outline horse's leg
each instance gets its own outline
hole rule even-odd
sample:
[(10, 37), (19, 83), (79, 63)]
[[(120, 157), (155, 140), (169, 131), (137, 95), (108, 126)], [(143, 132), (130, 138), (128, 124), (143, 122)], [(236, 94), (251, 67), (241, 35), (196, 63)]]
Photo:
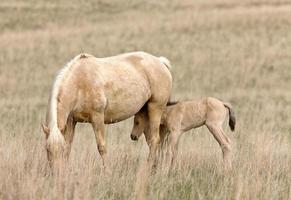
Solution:
[(161, 118), (163, 110), (163, 107), (158, 104), (153, 102), (149, 102), (148, 105), (148, 106), (149, 126), (150, 130), (148, 138), (149, 151), (149, 155), (148, 159), (150, 166), (155, 166), (157, 161), (157, 154), (156, 156), (158, 146), (160, 141), (159, 129), (160, 125)]
[(219, 144), (222, 150), (224, 162), (226, 165), (226, 166), (231, 168), (231, 147), (230, 143), (226, 140), (222, 129), (220, 125), (218, 123), (210, 122), (206, 122), (206, 126), (207, 126), (209, 130), (212, 134)]
[(230, 139), (224, 132), (222, 128), (222, 125), (219, 126), (220, 131), (225, 139), (229, 144), (231, 144), (231, 140)]
[(105, 143), (106, 145), (105, 138), (105, 130), (104, 117), (104, 113), (98, 112), (96, 112), (92, 117), (92, 125), (94, 130), (95, 136), (96, 141), (98, 150), (101, 157), (102, 159), (103, 167), (105, 170), (107, 166), (106, 154), (106, 150)]
[(161, 125), (159, 131), (160, 136), (160, 140), (159, 153), (159, 158), (161, 161), (162, 164), (164, 161), (164, 146), (166, 146), (167, 132), (166, 128), (162, 126)]
[(225, 114), (226, 115), (222, 115), (220, 119), (219, 117), (217, 120), (217, 124), (216, 122), (218, 128), (220, 131), (220, 132), (224, 138), (225, 140), (228, 144), (231, 149), (231, 141), (229, 137), (224, 133), (226, 132), (224, 132), (222, 127), (227, 115)]
[(66, 150), (66, 159), (70, 158), (69, 157), (70, 152), (71, 150), (71, 146), (73, 141), (75, 129), (76, 123), (76, 121), (74, 121), (73, 117), (69, 116), (68, 121), (67, 119), (66, 129), (64, 135), (65, 140), (67, 145)]
[(224, 137), (227, 143), (227, 145), (226, 149), (224, 153), (226, 155), (224, 155), (226, 159), (225, 159), (227, 163), (227, 165), (230, 169), (232, 166), (232, 156), (231, 158), (232, 154), (231, 141), (228, 136), (227, 136), (224, 132), (221, 124), (219, 127), (218, 126), (220, 132)]
[[(221, 117), (217, 117), (217, 124), (219, 128), (220, 129), (223, 136), (226, 141), (230, 144), (231, 144), (231, 140), (230, 139), (224, 132), (222, 128), (223, 124), (227, 117), (227, 113), (223, 112), (225, 113), (221, 112), (222, 113), (224, 113), (219, 116)], [(228, 112), (228, 111), (229, 110), (224, 107), (223, 109)]]
[(183, 117), (184, 110), (181, 108), (177, 110), (173, 110), (176, 112), (172, 112), (168, 117), (168, 127), (170, 131), (169, 138), (169, 142), (168, 155), (172, 156), (169, 159), (169, 161), (170, 167), (173, 168), (176, 166), (177, 162), (178, 145), (180, 136), (182, 132), (181, 133), (181, 129)]
[(175, 130), (169, 133), (168, 145), (167, 152), (167, 164), (170, 168), (171, 169), (175, 168), (177, 163), (178, 143), (179, 145), (180, 132)]
[(177, 163), (177, 160), (178, 148), (180, 136), (179, 133), (173, 133), (176, 135), (172, 138), (174, 139), (171, 139), (171, 143), (172, 155), (171, 166), (175, 167)]

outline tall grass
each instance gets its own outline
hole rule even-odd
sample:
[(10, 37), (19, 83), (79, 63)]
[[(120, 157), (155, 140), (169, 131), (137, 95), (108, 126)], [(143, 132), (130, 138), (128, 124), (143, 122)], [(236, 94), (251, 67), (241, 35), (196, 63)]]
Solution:
[[(0, 2), (0, 190), (0, 199), (174, 199), (291, 199), (291, 119), (290, 115), (291, 103), (290, 83), (291, 71), (291, 2), (270, 0), (249, 0), (241, 2), (232, 0), (198, 1), (110, 1), (88, 1), (84, 4), (77, 1), (21, 1), (13, 0)], [(56, 71), (79, 52), (87, 52), (99, 57), (108, 56), (135, 50), (142, 50), (160, 56), (167, 56), (173, 64), (172, 74), (174, 79), (173, 99), (186, 99), (213, 96), (232, 103), (238, 119), (237, 131), (233, 134), (225, 127), (227, 133), (233, 141), (233, 171), (226, 172), (221, 169), (222, 156), (218, 145), (206, 128), (194, 129), (184, 136), (180, 143), (178, 168), (166, 175), (162, 169), (158, 169), (156, 174), (146, 174), (145, 165), (148, 149), (144, 139), (134, 143), (129, 138), (132, 119), (116, 124), (107, 126), (106, 137), (111, 175), (101, 174), (101, 164), (91, 127), (85, 124), (78, 125), (67, 172), (64, 178), (64, 191), (59, 191), (54, 179), (48, 173), (44, 135), (40, 129), (40, 124), (44, 119), (49, 94)]]

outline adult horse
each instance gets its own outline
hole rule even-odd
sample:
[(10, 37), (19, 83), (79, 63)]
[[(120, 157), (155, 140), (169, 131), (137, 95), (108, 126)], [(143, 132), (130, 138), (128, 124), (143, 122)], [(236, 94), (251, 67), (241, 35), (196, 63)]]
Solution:
[(98, 150), (101, 156), (104, 168), (106, 167), (105, 124), (115, 123), (126, 119), (134, 115), (147, 103), (151, 136), (149, 142), (149, 161), (154, 159), (159, 139), (159, 129), (161, 116), (166, 105), (169, 99), (172, 87), (172, 78), (169, 70), (170, 62), (164, 57), (159, 58), (144, 52), (132, 52), (111, 57), (103, 58), (97, 58), (88, 54), (81, 54), (72, 59), (59, 73), (56, 78), (53, 86), (49, 102), (45, 124), (41, 125), (46, 136), (46, 144), (47, 154), (50, 165), (54, 168), (55, 164), (69, 157), (70, 150), (74, 135), (74, 129), (77, 122), (84, 122), (91, 123), (94, 131)]

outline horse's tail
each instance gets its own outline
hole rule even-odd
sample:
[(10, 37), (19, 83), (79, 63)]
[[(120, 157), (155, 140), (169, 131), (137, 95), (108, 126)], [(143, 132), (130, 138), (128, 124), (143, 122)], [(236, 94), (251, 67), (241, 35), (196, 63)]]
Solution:
[(232, 131), (236, 130), (235, 129), (236, 121), (236, 119), (233, 107), (232, 106), (230, 103), (223, 102), (224, 106), (228, 109), (229, 113), (229, 126), (231, 130)]
[(165, 57), (159, 57), (159, 60), (170, 70), (172, 67), (170, 61)]

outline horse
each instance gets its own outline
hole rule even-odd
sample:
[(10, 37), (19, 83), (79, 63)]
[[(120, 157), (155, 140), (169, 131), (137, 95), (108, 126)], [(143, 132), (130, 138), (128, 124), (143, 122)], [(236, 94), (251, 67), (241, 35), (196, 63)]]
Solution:
[(159, 128), (161, 116), (170, 97), (172, 86), (172, 77), (169, 69), (171, 66), (170, 61), (164, 57), (157, 57), (144, 52), (131, 52), (110, 57), (98, 58), (92, 55), (84, 53), (76, 56), (62, 68), (56, 77), (53, 85), (49, 100), (46, 117), (46, 121), (41, 125), (46, 137), (46, 147), (48, 160), (51, 167), (57, 166), (57, 163), (65, 163), (69, 156), (73, 140), (75, 127), (78, 122), (83, 123), (91, 123), (94, 131), (98, 150), (102, 160), (103, 167), (106, 168), (105, 124), (115, 123), (129, 118), (136, 114), (146, 103), (148, 106), (149, 134), (150, 139), (149, 146), (150, 150), (148, 159), (153, 161), (159, 140)]
[[(167, 156), (171, 163), (171, 166), (175, 164), (178, 150), (178, 145), (180, 137), (183, 133), (195, 128), (205, 125), (212, 134), (220, 146), (223, 154), (223, 158), (225, 166), (231, 168), (231, 141), (227, 135), (223, 132), (222, 126), (227, 116), (229, 116), (229, 126), (232, 131), (235, 131), (236, 120), (234, 111), (231, 104), (224, 102), (212, 97), (208, 97), (197, 101), (196, 100), (172, 102), (168, 102), (166, 109), (162, 115), (160, 127), (161, 148), (163, 148), (163, 144), (167, 141), (168, 147), (167, 152)], [(147, 107), (145, 106), (141, 111), (134, 116), (134, 122), (131, 134), (131, 139), (136, 141), (144, 133), (146, 140), (149, 136), (149, 120), (147, 112)]]

